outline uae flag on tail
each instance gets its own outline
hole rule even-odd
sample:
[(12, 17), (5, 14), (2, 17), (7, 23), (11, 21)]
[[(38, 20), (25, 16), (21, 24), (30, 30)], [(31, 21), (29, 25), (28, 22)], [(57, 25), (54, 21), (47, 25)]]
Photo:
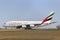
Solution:
[(53, 18), (54, 12), (52, 12), (42, 21), (41, 25), (42, 24), (47, 21), (51, 20)]

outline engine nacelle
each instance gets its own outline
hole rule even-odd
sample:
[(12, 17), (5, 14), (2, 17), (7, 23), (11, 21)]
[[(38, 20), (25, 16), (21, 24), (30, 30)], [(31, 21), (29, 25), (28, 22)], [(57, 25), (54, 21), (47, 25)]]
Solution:
[(19, 29), (23, 27), (22, 26), (18, 26), (15, 28)]
[(34, 25), (22, 25), (15, 27), (18, 29), (22, 28), (25, 29), (32, 29), (30, 28), (34, 27)]
[(36, 25), (31, 24), (30, 27), (34, 27)]

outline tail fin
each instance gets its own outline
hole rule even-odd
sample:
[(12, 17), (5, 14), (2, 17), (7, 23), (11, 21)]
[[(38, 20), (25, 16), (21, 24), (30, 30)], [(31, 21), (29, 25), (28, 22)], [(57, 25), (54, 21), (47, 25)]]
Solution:
[(42, 23), (40, 24), (42, 24), (47, 21), (50, 21), (52, 19), (55, 12), (53, 10), (43, 21), (42, 19)]

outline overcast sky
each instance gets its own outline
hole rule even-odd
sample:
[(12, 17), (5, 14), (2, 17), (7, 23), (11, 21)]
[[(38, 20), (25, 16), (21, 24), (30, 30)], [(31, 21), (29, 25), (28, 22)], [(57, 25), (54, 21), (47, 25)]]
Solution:
[(4, 23), (8, 21), (13, 21), (18, 20), (16, 21), (21, 20), (27, 20), (25, 21), (29, 20), (38, 21), (44, 19), (46, 15), (47, 16), (51, 11), (55, 11), (55, 14), (52, 20), (55, 21), (60, 21), (60, 0), (0, 0), (0, 26), (3, 26)]

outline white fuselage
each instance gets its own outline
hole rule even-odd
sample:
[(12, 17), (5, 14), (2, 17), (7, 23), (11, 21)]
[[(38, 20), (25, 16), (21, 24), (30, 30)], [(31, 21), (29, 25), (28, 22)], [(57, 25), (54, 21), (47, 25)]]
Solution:
[[(5, 23), (5, 26), (15, 26), (26, 25), (32, 25), (37, 24), (41, 24), (42, 21), (9, 21)], [(48, 21), (43, 24), (50, 23), (51, 23), (51, 21)]]

